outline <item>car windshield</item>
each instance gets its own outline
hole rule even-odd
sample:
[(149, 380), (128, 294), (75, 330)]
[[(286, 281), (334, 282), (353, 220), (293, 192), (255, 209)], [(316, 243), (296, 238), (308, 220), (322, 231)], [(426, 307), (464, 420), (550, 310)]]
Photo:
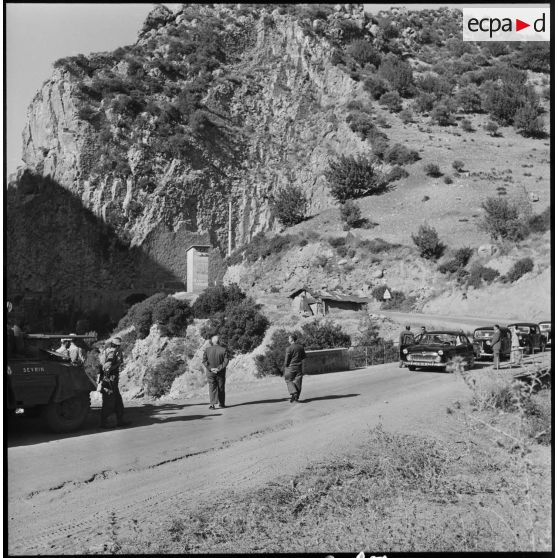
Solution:
[(493, 330), (478, 330), (474, 332), (474, 337), (477, 338), (491, 338), (493, 334)]
[(551, 324), (549, 323), (542, 323), (544, 324), (540, 324), (540, 329), (544, 331), (547, 331), (551, 329)]
[(456, 345), (456, 341), (457, 339), (456, 335), (443, 333), (429, 333), (421, 337), (419, 342), (422, 344), (431, 344), (438, 345), (447, 344)]
[(515, 326), (515, 328), (518, 332), (523, 333), (529, 333), (530, 331), (530, 330), (529, 326)]

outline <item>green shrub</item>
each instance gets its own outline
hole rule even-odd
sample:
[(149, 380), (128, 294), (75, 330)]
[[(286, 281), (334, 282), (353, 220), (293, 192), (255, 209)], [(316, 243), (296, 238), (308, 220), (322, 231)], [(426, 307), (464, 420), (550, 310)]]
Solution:
[(379, 103), (383, 106), (387, 107), (391, 112), (397, 112), (401, 111), (402, 107), (402, 103), (400, 95), (397, 91), (389, 91), (380, 96)]
[(142, 339), (148, 336), (150, 329), (153, 324), (153, 311), (159, 303), (168, 296), (164, 293), (158, 293), (132, 306), (124, 317), (118, 322), (117, 330), (121, 330), (133, 325), (139, 338)]
[(489, 121), (485, 126), (485, 130), (493, 137), (497, 136), (498, 130), (499, 128), (497, 123), (493, 121)]
[(454, 160), (452, 164), (452, 167), (459, 173), (463, 171), (465, 165), (463, 161), (459, 160)]
[(534, 215), (529, 218), (528, 224), (529, 230), (533, 233), (543, 233), (550, 229), (551, 223), (550, 207), (548, 207), (540, 214)]
[(389, 53), (383, 58), (378, 70), (378, 76), (390, 83), (393, 89), (403, 96), (405, 96), (411, 93), (413, 88), (413, 73), (412, 68), (408, 62), (402, 59), (393, 53)]
[(395, 144), (387, 150), (384, 154), (384, 160), (389, 163), (393, 164), (397, 164), (401, 165), (413, 163), (421, 158), (419, 154), (416, 150), (411, 150), (401, 144)]
[(302, 327), (300, 341), (307, 350), (314, 350), (330, 348), (347, 347), (351, 347), (351, 337), (343, 331), (341, 325), (335, 323), (328, 319), (324, 320), (318, 320), (306, 323)]
[(153, 309), (152, 316), (153, 323), (157, 323), (163, 326), (170, 337), (184, 335), (188, 326), (192, 323), (193, 319), (192, 310), (188, 301), (184, 300), (179, 300), (172, 296), (168, 296), (159, 302)]
[(524, 258), (516, 262), (503, 279), (507, 282), (515, 282), (524, 275), (532, 271), (534, 267), (534, 261), (529, 257)]
[(329, 166), (325, 173), (326, 179), (328, 180), (332, 196), (338, 201), (343, 202), (348, 200), (382, 192), (385, 188), (385, 182), (383, 177), (374, 165), (362, 156), (357, 158), (342, 155), (339, 159), (330, 161)]
[(414, 115), (412, 110), (408, 108), (403, 110), (402, 110), (399, 115), (400, 118), (404, 124), (412, 123), (414, 119)]
[(453, 183), (453, 179), (449, 176), (445, 176), (443, 180), (445, 184), (451, 184)]
[(524, 136), (531, 137), (539, 137), (544, 135), (545, 130), (544, 123), (541, 117), (539, 117), (539, 106), (533, 103), (524, 103), (516, 112), (514, 118), (514, 127), (521, 132)]
[(274, 332), (272, 336), (268, 347), (265, 353), (256, 356), (255, 359), (258, 377), (273, 375), (279, 376), (283, 375), (285, 354), (286, 350), (289, 345), (288, 338), (290, 333), (283, 329), (279, 329)]
[(423, 114), (432, 111), (434, 107), (436, 100), (436, 96), (430, 93), (422, 92), (415, 99), (413, 105), (417, 112)]
[(500, 80), (499, 82), (493, 81), (484, 84), (482, 89), (483, 95), (482, 108), (500, 124), (504, 125), (512, 123), (517, 111), (522, 105), (524, 89), (520, 84)]
[(147, 369), (143, 379), (143, 384), (146, 395), (151, 397), (158, 398), (168, 393), (175, 379), (183, 373), (182, 366), (183, 360), (176, 355), (171, 355), (158, 359), (156, 365)]
[(373, 99), (377, 100), (385, 93), (389, 90), (389, 84), (385, 80), (374, 75), (369, 77), (364, 80), (363, 85), (364, 89), (370, 94)]
[(389, 287), (386, 285), (381, 285), (383, 286), (378, 286), (374, 288), (371, 292), (371, 297), (380, 302), (384, 302), (384, 294), (387, 288)]
[(271, 208), (272, 216), (276, 218), (282, 225), (289, 227), (297, 224), (303, 221), (306, 216), (308, 201), (304, 193), (301, 188), (294, 186), (285, 186), (272, 195), (271, 200)]
[(360, 208), (354, 201), (348, 200), (340, 206), (340, 214), (342, 222), (346, 225), (351, 228), (358, 228), (363, 224), (363, 220)]
[(394, 290), (390, 292), (391, 298), (383, 301), (381, 305), (381, 309), (386, 310), (391, 310), (410, 311), (412, 307), (416, 300), (416, 297), (408, 297), (401, 291)]
[(427, 175), (433, 177), (439, 177), (443, 175), (438, 165), (434, 163), (429, 163), (425, 164), (424, 169)]
[(386, 178), (389, 183), (405, 178), (409, 176), (409, 174), (403, 167), (399, 166), (396, 166), (390, 170)]
[(484, 212), (483, 218), (479, 226), (480, 229), (486, 232), (495, 240), (508, 240), (516, 242), (524, 238), (527, 234), (527, 227), (521, 214), (519, 206), (509, 201), (503, 197), (493, 197), (485, 200), (481, 205)]
[(478, 113), (481, 109), (481, 96), (478, 87), (472, 84), (467, 85), (467, 86), (460, 88), (457, 94), (457, 102), (465, 113)]
[(357, 133), (362, 140), (366, 139), (368, 136), (372, 136), (377, 133), (382, 133), (377, 130), (373, 120), (369, 115), (363, 112), (358, 113), (352, 112), (347, 116), (346, 121), (353, 132)]
[(330, 237), (328, 240), (329, 244), (334, 248), (336, 248), (340, 246), (345, 246), (346, 241), (346, 237)]
[(483, 281), (489, 284), (493, 282), (500, 274), (498, 271), (492, 268), (479, 265), (475, 265), (471, 270), (469, 275), (467, 279), (467, 285), (471, 286), (475, 289), (479, 289)]
[(467, 119), (463, 119), (461, 125), (462, 129), (467, 132), (473, 132), (474, 130), (474, 126), (473, 128), (471, 120)]
[(420, 256), (426, 259), (439, 259), (445, 250), (445, 245), (441, 242), (435, 229), (425, 224), (420, 226), (417, 235), (412, 235), (412, 240), (419, 249), (420, 253)]
[(436, 103), (433, 108), (430, 114), (431, 120), (435, 123), (441, 126), (446, 126), (453, 125), (455, 122), (453, 111), (451, 104), (447, 99), (443, 99)]
[(364, 66), (367, 64), (372, 64), (377, 67), (381, 61), (381, 56), (368, 40), (358, 39), (349, 44), (347, 48), (347, 52), (359, 65)]
[(193, 315), (197, 318), (207, 318), (219, 312), (223, 312), (229, 303), (238, 303), (246, 299), (246, 295), (237, 284), (232, 284), (227, 286), (221, 285), (209, 287), (202, 292), (194, 302), (192, 306)]
[(471, 247), (463, 247), (456, 251), (453, 258), (438, 267), (438, 271), (442, 273), (456, 273), (467, 265), (474, 251)]
[(219, 312), (211, 317), (208, 325), (203, 328), (202, 335), (208, 337), (214, 333), (218, 333), (224, 346), (229, 350), (232, 355), (247, 353), (255, 349), (261, 342), (269, 325), (268, 319), (260, 312), (261, 306), (248, 297), (242, 301), (229, 303), (223, 312)]

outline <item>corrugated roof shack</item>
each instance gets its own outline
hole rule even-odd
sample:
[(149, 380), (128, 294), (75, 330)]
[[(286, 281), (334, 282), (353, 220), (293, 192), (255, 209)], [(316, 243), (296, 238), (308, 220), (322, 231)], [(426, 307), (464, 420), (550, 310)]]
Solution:
[(341, 311), (353, 311), (357, 312), (366, 309), (369, 299), (340, 293), (323, 291), (323, 292), (312, 291), (305, 287), (298, 289), (290, 294), (292, 308), (292, 312), (309, 316), (316, 315), (324, 315)]

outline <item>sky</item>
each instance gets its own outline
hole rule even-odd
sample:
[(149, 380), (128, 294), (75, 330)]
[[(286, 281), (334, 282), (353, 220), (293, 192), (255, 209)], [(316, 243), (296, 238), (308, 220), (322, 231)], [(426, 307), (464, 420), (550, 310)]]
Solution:
[[(7, 171), (11, 174), (21, 163), (21, 134), (25, 124), (27, 108), (44, 81), (51, 75), (53, 63), (60, 58), (80, 54), (113, 50), (120, 46), (134, 43), (141, 25), (154, 5), (150, 3), (136, 4), (101, 3), (93, 4), (78, 3), (66, 4), (45, 3), (41, 4), (7, 3), (5, 17), (6, 63), (5, 67), (6, 93), (6, 125)], [(406, 6), (410, 9), (419, 8), (436, 8), (445, 4), (394, 4), (364, 4), (367, 11), (374, 12), (394, 6)], [(450, 4), (454, 7), (473, 6), (476, 4)], [(174, 12), (180, 4), (166, 4)], [(508, 4), (492, 4), (493, 7), (504, 6)]]

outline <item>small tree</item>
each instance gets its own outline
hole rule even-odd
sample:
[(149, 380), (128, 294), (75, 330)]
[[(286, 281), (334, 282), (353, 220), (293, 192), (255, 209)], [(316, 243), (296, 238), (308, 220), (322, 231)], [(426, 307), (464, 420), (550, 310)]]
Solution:
[(317, 321), (308, 322), (304, 324), (302, 328), (301, 342), (307, 350), (316, 350), (330, 348), (347, 347), (351, 347), (351, 337), (343, 331), (341, 325), (335, 323), (330, 320)]
[(347, 48), (347, 52), (359, 65), (364, 66), (367, 64), (372, 64), (377, 67), (381, 61), (381, 56), (377, 50), (372, 45), (369, 41), (362, 39), (356, 39)]
[(403, 123), (406, 124), (413, 122), (414, 118), (414, 115), (412, 110), (408, 108), (403, 110), (402, 110), (399, 116)]
[(524, 136), (533, 137), (540, 137), (545, 131), (543, 120), (538, 115), (538, 106), (530, 103), (526, 103), (517, 110), (514, 119), (514, 127), (520, 131)]
[(271, 211), (273, 216), (284, 226), (292, 226), (302, 222), (305, 218), (308, 204), (308, 200), (301, 188), (294, 186), (285, 186), (277, 191), (271, 198)]
[(354, 201), (348, 200), (340, 206), (340, 214), (342, 222), (349, 228), (357, 228), (362, 225), (363, 221), (360, 208)]
[(441, 126), (447, 126), (451, 125), (455, 123), (455, 119), (452, 110), (451, 104), (446, 100), (441, 100), (436, 104), (431, 112), (430, 116), (433, 122)]
[(332, 196), (338, 201), (342, 203), (350, 199), (357, 198), (376, 193), (380, 193), (385, 187), (385, 183), (383, 177), (376, 167), (363, 157), (354, 158), (351, 156), (346, 156), (342, 155), (339, 159), (330, 161), (329, 166), (325, 173), (326, 179), (328, 180)]
[(493, 121), (489, 121), (485, 126), (485, 130), (488, 132), (490, 136), (495, 137), (496, 137), (499, 128), (497, 123)]
[(289, 344), (288, 340), (289, 334), (285, 329), (279, 329), (274, 332), (272, 336), (266, 352), (255, 357), (255, 362), (259, 377), (271, 375), (281, 376), (283, 372), (285, 353)]
[(379, 100), (380, 104), (387, 107), (391, 112), (399, 112), (402, 108), (402, 104), (400, 94), (396, 91), (388, 91), (381, 96)]
[(410, 64), (393, 53), (388, 53), (383, 59), (378, 70), (378, 75), (382, 78), (389, 82), (394, 89), (403, 96), (410, 94), (413, 87), (413, 72)]
[(461, 125), (462, 129), (466, 132), (473, 132), (474, 130), (471, 120), (467, 119), (463, 119)]
[(478, 87), (472, 84), (467, 85), (467, 86), (460, 88), (457, 94), (457, 101), (465, 113), (476, 113), (480, 112), (481, 108), (481, 96)]
[(443, 174), (440, 169), (438, 165), (434, 163), (429, 163), (425, 164), (424, 169), (427, 175), (436, 178), (442, 176)]
[(194, 302), (192, 308), (193, 313), (196, 318), (207, 318), (214, 314), (224, 311), (228, 304), (234, 303), (238, 303), (245, 299), (246, 295), (237, 284), (232, 284), (227, 286), (221, 285), (206, 288), (198, 297)]
[(534, 268), (534, 262), (530, 257), (526, 257), (521, 259), (517, 261), (506, 275), (504, 280), (507, 282), (515, 282), (520, 278), (527, 273), (531, 272)]
[(169, 336), (183, 336), (188, 326), (192, 323), (193, 319), (192, 310), (188, 301), (184, 300), (179, 300), (171, 296), (168, 296), (159, 302), (153, 311), (152, 317), (154, 323), (158, 323), (164, 326)]
[(464, 167), (464, 162), (460, 160), (454, 160), (452, 164), (452, 167), (459, 173), (463, 171)]
[(386, 81), (374, 75), (369, 77), (364, 80), (363, 85), (364, 89), (370, 94), (372, 98), (376, 100), (380, 98), (383, 94), (389, 90), (389, 86)]
[(495, 240), (503, 240), (518, 241), (524, 238), (527, 233), (527, 227), (521, 215), (519, 206), (509, 201), (504, 197), (493, 197), (485, 200), (481, 206), (485, 213), (483, 219), (479, 225), (480, 229), (486, 232)]
[(417, 235), (412, 235), (412, 239), (415, 244), (420, 250), (420, 256), (426, 259), (439, 259), (445, 250), (445, 245), (440, 240), (437, 232), (434, 228), (425, 224), (420, 226)]

